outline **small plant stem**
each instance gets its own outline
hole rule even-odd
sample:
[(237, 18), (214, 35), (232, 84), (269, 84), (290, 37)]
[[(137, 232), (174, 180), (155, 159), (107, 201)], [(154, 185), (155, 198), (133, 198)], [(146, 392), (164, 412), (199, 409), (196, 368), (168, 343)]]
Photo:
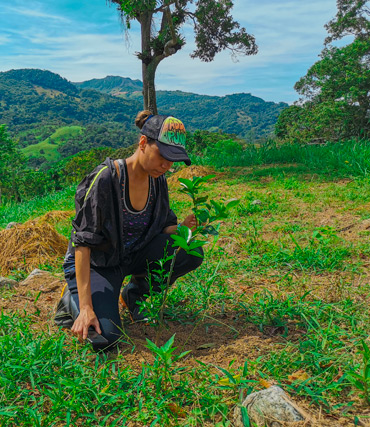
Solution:
[(168, 276), (165, 290), (160, 311), (160, 316), (159, 316), (161, 324), (163, 324), (163, 320), (165, 303), (167, 298), (168, 292), (170, 286), (170, 282), (173, 272), (176, 259), (177, 255), (179, 252), (181, 248), (179, 246), (174, 253), (173, 256), (170, 267), (169, 275)]
[(159, 325), (156, 336), (155, 344), (158, 345), (158, 343), (162, 330), (164, 318), (164, 309), (167, 298), (168, 292), (170, 285), (171, 278), (173, 273), (175, 263), (177, 255), (181, 248), (179, 246), (175, 251), (172, 258), (169, 272), (166, 285), (164, 292), (162, 303), (160, 308), (159, 319)]

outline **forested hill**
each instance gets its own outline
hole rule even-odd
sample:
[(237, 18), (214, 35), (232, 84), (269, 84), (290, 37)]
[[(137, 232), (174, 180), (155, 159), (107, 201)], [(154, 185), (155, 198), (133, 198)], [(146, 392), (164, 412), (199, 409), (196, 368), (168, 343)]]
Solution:
[[(267, 102), (248, 93), (240, 93), (223, 96), (210, 96), (178, 91), (158, 91), (157, 93), (157, 101), (158, 109), (161, 113), (177, 115), (186, 123), (189, 130), (194, 130), (198, 129), (215, 131), (220, 130), (227, 133), (232, 133), (250, 140), (267, 136), (272, 132), (280, 112), (289, 105), (285, 103)], [(102, 79), (95, 79), (75, 84), (80, 88), (88, 88), (96, 90), (126, 99), (141, 100), (142, 81), (116, 76), (108, 76)]]
[(133, 119), (138, 111), (142, 108), (140, 102), (133, 100), (127, 100), (115, 97), (93, 90), (81, 90), (71, 83), (57, 74), (48, 71), (35, 69), (19, 69), (0, 73), (0, 124), (6, 124), (11, 134), (19, 139), (22, 145), (28, 145), (38, 142), (40, 138), (46, 138), (59, 127), (69, 125), (93, 126), (102, 125), (111, 127), (118, 127), (122, 130), (134, 132)]
[(235, 134), (250, 141), (268, 136), (273, 133), (275, 124), (280, 113), (289, 104), (281, 103), (277, 104), (272, 102), (266, 102), (260, 98), (251, 95), (247, 93), (241, 93), (223, 96), (210, 96), (200, 95), (178, 91), (158, 91), (157, 101), (158, 109), (168, 114), (177, 114), (183, 119), (185, 123), (190, 123), (194, 129), (200, 129), (216, 131), (221, 130), (226, 133)]
[(141, 94), (143, 86), (142, 82), (139, 80), (133, 80), (129, 78), (125, 78), (118, 76), (108, 76), (102, 79), (94, 79), (82, 82), (72, 83), (76, 86), (81, 89), (94, 89), (104, 93), (116, 96), (122, 95), (127, 93), (131, 93), (137, 91)]
[[(0, 73), (0, 124), (6, 124), (12, 137), (16, 138), (22, 147), (33, 146), (26, 152), (31, 156), (38, 157), (51, 148), (54, 159), (56, 150), (62, 158), (83, 150), (104, 146), (116, 148), (132, 144), (136, 139), (137, 131), (133, 123), (136, 113), (142, 109), (142, 82), (126, 78), (109, 76), (104, 79), (97, 79), (75, 84), (50, 71), (34, 69), (18, 69)], [(218, 131), (237, 135), (250, 141), (267, 136), (272, 133), (279, 114), (287, 105), (283, 103), (275, 104), (245, 93), (222, 96), (208, 96), (178, 91), (158, 91), (157, 100), (159, 111), (164, 114), (171, 114), (182, 119), (189, 131), (201, 130)], [(43, 143), (54, 144), (54, 147), (44, 147)], [(58, 128), (63, 128), (60, 134)]]

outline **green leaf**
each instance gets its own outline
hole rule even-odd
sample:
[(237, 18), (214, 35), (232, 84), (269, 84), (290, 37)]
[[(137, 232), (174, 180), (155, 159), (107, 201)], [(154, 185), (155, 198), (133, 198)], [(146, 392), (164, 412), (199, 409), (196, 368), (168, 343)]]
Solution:
[(240, 200), (234, 200), (230, 201), (230, 202), (226, 204), (226, 209), (228, 209), (232, 208), (236, 206), (240, 203)]
[(175, 334), (162, 346), (162, 349), (165, 351), (163, 352), (168, 352), (171, 348), (174, 342)]
[(208, 196), (203, 196), (205, 197), (200, 197), (195, 199), (195, 201), (194, 199), (195, 203), (200, 204), (206, 202), (208, 200)]
[(209, 242), (202, 240), (192, 240), (190, 244), (188, 245), (190, 250), (203, 246)]
[(209, 175), (208, 175), (202, 178), (204, 182), (205, 182), (211, 179), (216, 177), (216, 176), (215, 174), (211, 174)]
[(241, 409), (242, 420), (244, 427), (251, 427), (250, 419), (247, 411), (246, 407), (243, 406), (239, 409)]
[(174, 241), (174, 244), (173, 242), (172, 247), (179, 247), (187, 251), (189, 248), (187, 243), (185, 239), (182, 237), (178, 235), (171, 235), (171, 237)]
[(185, 188), (189, 190), (193, 190), (194, 188), (194, 184), (191, 180), (183, 178), (178, 178), (179, 181), (181, 185)]
[(179, 227), (178, 228), (178, 235), (183, 238), (186, 242), (186, 243), (190, 243), (189, 242), (192, 237), (192, 232), (190, 228), (186, 226), (182, 225)]
[(148, 339), (146, 339), (147, 343), (147, 348), (152, 351), (152, 352), (156, 354), (158, 353), (159, 347), (154, 343)]
[(204, 256), (198, 252), (195, 251), (195, 250), (191, 250), (186, 252), (190, 255), (191, 255), (202, 258), (204, 258)]
[(232, 374), (231, 374), (226, 370), (220, 367), (217, 368), (220, 369), (228, 378), (230, 382), (230, 383), (235, 384), (237, 383), (235, 379)]
[(216, 236), (219, 234), (217, 230), (211, 225), (209, 225), (204, 228), (204, 232), (211, 235)]
[(198, 210), (196, 215), (199, 222), (202, 223), (206, 223), (208, 220), (210, 216), (210, 214), (208, 210), (206, 209), (201, 209), (199, 210)]
[(248, 368), (248, 361), (245, 361), (243, 369), (243, 377), (246, 377), (248, 373), (249, 369)]

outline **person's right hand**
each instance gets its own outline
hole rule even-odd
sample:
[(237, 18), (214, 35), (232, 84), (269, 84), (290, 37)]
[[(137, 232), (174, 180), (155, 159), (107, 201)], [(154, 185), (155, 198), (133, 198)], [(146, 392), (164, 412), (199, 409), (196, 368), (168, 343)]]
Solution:
[(86, 340), (88, 333), (89, 326), (93, 326), (98, 334), (101, 334), (101, 330), (100, 325), (98, 319), (95, 314), (94, 310), (91, 307), (81, 308), (79, 316), (76, 319), (71, 329), (72, 333), (78, 337), (79, 341)]

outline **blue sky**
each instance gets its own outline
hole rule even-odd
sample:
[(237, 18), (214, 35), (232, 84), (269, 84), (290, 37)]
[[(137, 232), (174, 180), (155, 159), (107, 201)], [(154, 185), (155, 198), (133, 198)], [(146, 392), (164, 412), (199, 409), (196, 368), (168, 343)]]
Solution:
[[(255, 37), (260, 50), (256, 56), (239, 57), (238, 62), (233, 61), (228, 52), (220, 53), (212, 63), (206, 63), (189, 58), (194, 46), (190, 25), (182, 31), (188, 41), (184, 49), (161, 63), (157, 71), (156, 82), (157, 89), (179, 90), (210, 95), (222, 95), (240, 92), (246, 92), (268, 101), (293, 103), (298, 97), (293, 88), (294, 84), (318, 58), (326, 33), (324, 26), (336, 14), (336, 0), (235, 0), (233, 16)], [(46, 69), (57, 73), (71, 81), (81, 81), (113, 75), (141, 79), (141, 64), (134, 54), (140, 47), (140, 37), (138, 27), (134, 25), (128, 37), (122, 29), (117, 11), (103, 0), (27, 0), (15, 0), (2, 4), (0, 18), (0, 72), (15, 68), (35, 68)]]

